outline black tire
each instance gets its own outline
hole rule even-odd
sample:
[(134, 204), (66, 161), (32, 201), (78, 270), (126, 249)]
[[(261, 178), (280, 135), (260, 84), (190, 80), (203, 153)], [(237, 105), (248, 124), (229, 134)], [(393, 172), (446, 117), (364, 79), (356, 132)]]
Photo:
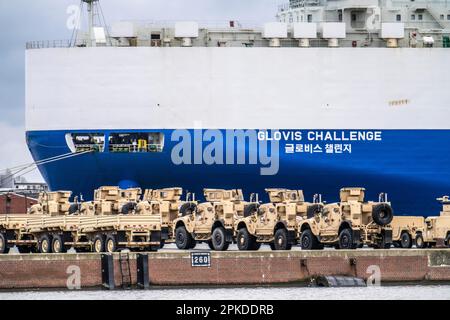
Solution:
[(247, 251), (254, 250), (256, 241), (254, 237), (250, 235), (247, 229), (246, 228), (242, 228), (238, 231), (237, 238), (237, 245), (239, 250), (243, 251)]
[(192, 248), (193, 243), (195, 243), (194, 239), (191, 238), (193, 237), (189, 234), (184, 226), (181, 226), (176, 229), (175, 236), (175, 241), (178, 249), (183, 250), (187, 250)]
[(109, 235), (106, 237), (105, 246), (105, 251), (108, 253), (112, 253), (117, 252), (119, 248), (118, 249), (117, 237), (114, 235)]
[(59, 235), (54, 235), (52, 241), (52, 252), (55, 253), (65, 253), (66, 251), (65, 244), (63, 238)]
[(403, 248), (411, 248), (413, 244), (412, 239), (408, 232), (402, 232), (401, 236), (400, 237), (400, 247)]
[(208, 240), (210, 241), (207, 241), (208, 246), (210, 250), (215, 250), (213, 245), (212, 240)]
[(352, 229), (346, 228), (341, 231), (339, 235), (339, 249), (346, 250), (351, 250), (356, 249), (357, 245), (354, 242)]
[(379, 243), (374, 246), (375, 249), (390, 249), (392, 245), (392, 243), (386, 243), (385, 238), (385, 236), (383, 235), (381, 235), (381, 239)]
[(105, 252), (105, 240), (103, 236), (101, 235), (96, 235), (93, 241), (92, 252), (99, 253)]
[(449, 233), (446, 238), (445, 241), (445, 245), (450, 248), (450, 233)]
[(323, 249), (323, 245), (320, 244), (317, 238), (312, 232), (310, 229), (307, 229), (303, 231), (301, 235), (300, 242), (302, 250), (314, 250)]
[(417, 248), (422, 249), (427, 248), (428, 244), (424, 241), (423, 235), (420, 233), (416, 235), (415, 242)]
[(391, 206), (387, 204), (380, 204), (375, 206), (374, 205), (372, 212), (372, 217), (375, 223), (379, 225), (380, 226), (385, 226), (391, 223), (393, 219), (393, 210)]
[(225, 251), (229, 248), (229, 244), (226, 240), (226, 232), (224, 228), (222, 227), (218, 227), (213, 230), (212, 235), (212, 244), (215, 251)]
[(248, 217), (252, 215), (258, 211), (259, 205), (255, 203), (251, 203), (253, 204), (246, 205), (244, 209), (244, 217)]
[(197, 207), (198, 206), (194, 203), (188, 202), (190, 203), (186, 203), (181, 206), (179, 211), (183, 217), (191, 214), (194, 213)]
[(288, 241), (288, 233), (286, 229), (282, 228), (283, 229), (278, 229), (275, 233), (274, 240), (274, 244), (275, 250), (279, 251), (283, 250), (284, 251), (291, 250), (292, 246)]
[(46, 234), (43, 234), (39, 239), (38, 244), (39, 252), (44, 254), (48, 254), (52, 252), (52, 240), (50, 235)]
[(252, 250), (254, 251), (258, 251), (261, 247), (262, 243), (260, 242), (258, 242), (254, 241), (254, 244)]
[(307, 217), (308, 219), (313, 218), (323, 210), (323, 205), (319, 204), (313, 204), (315, 205), (310, 205), (307, 209)]
[(78, 212), (79, 210), (79, 204), (71, 204), (69, 208), (69, 215), (72, 215)]
[(121, 214), (126, 215), (131, 214), (136, 208), (136, 203), (132, 202), (127, 202), (129, 203), (124, 204), (121, 209)]
[(192, 240), (190, 244), (189, 249), (195, 249), (197, 245), (197, 241), (196, 243), (195, 239), (192, 238)]
[(162, 249), (164, 248), (165, 244), (165, 240), (161, 240), (159, 248)]
[(0, 233), (0, 254), (5, 254), (9, 252), (9, 248), (8, 247), (6, 235), (4, 233)]

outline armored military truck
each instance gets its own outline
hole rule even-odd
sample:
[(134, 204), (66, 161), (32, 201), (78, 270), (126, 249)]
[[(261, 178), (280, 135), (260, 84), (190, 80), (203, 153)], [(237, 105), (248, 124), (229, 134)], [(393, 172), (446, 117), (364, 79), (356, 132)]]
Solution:
[(395, 247), (404, 248), (411, 248), (414, 244), (417, 237), (419, 237), (419, 246), (422, 246), (424, 244), (423, 237), (423, 233), (425, 229), (425, 217), (409, 216), (395, 216), (391, 222), (392, 232), (392, 237), (393, 243)]
[(136, 211), (139, 213), (145, 213), (153, 215), (157, 215), (161, 217), (161, 240), (162, 238), (161, 246), (164, 246), (164, 242), (171, 242), (174, 238), (173, 230), (174, 230), (173, 224), (176, 219), (179, 218), (180, 212), (186, 215), (191, 213), (195, 210), (196, 204), (194, 197), (194, 195), (191, 202), (191, 193), (187, 194), (186, 202), (181, 201), (181, 197), (183, 193), (183, 188), (168, 188), (162, 189), (153, 190), (149, 189), (145, 191), (143, 199), (136, 207)]
[(378, 202), (364, 202), (365, 188), (343, 188), (340, 192), (340, 202), (332, 204), (325, 205), (322, 210), (313, 217), (303, 221), (299, 225), (301, 247), (305, 250), (323, 249), (324, 246), (333, 246), (339, 249), (355, 249), (366, 244), (375, 248), (382, 248), (389, 249), (392, 243), (392, 229), (390, 225), (393, 218), (393, 210), (385, 194), (381, 194)]
[(418, 248), (437, 247), (450, 247), (450, 200), (449, 196), (444, 196), (437, 199), (443, 206), (439, 216), (431, 217), (426, 218), (424, 227), (422, 232), (417, 232), (415, 241)]
[(180, 249), (191, 249), (195, 247), (197, 242), (206, 242), (212, 250), (222, 251), (226, 251), (233, 241), (234, 233), (234, 226), (236, 219), (243, 217), (245, 209), (252, 204), (244, 201), (242, 190), (238, 189), (229, 190), (217, 189), (204, 189), (204, 194), (206, 202), (197, 205), (194, 211), (185, 211), (181, 210), (181, 217), (174, 222), (174, 230), (176, 246)]
[(273, 250), (289, 250), (298, 242), (298, 233), (297, 229), (299, 220), (305, 219), (309, 216), (312, 216), (322, 208), (322, 204), (305, 202), (302, 190), (276, 189), (266, 189), (271, 203), (248, 207), (244, 217), (236, 222), (237, 238), (237, 245), (240, 250), (258, 250), (262, 243), (268, 243)]

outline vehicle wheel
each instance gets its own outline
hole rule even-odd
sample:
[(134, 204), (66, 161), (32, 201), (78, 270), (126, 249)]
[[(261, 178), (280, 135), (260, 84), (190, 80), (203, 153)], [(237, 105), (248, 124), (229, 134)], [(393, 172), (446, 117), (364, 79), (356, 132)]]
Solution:
[(277, 250), (275, 249), (275, 245), (272, 241), (269, 245), (272, 251), (273, 251)]
[(191, 242), (189, 248), (190, 249), (195, 249), (197, 245), (197, 241), (196, 243), (195, 239), (191, 238)]
[(392, 245), (391, 243), (387, 243), (385, 242), (385, 238), (382, 234), (381, 237), (381, 239), (379, 243), (378, 243), (373, 247), (376, 249), (390, 249)]
[(210, 249), (211, 250), (215, 250), (213, 245), (212, 240), (208, 240), (210, 241), (207, 241), (208, 246)]
[(450, 233), (449, 233), (446, 238), (445, 241), (445, 245), (448, 247), (450, 247)]
[(4, 254), (8, 253), (9, 249), (7, 245), (7, 241), (6, 237), (4, 233), (0, 233), (0, 254)]
[(287, 251), (285, 250), (290, 250), (292, 247), (293, 246), (288, 243), (288, 234), (286, 229), (280, 229), (275, 232), (274, 243), (275, 250), (282, 250)]
[(106, 252), (105, 251), (105, 241), (103, 236), (101, 235), (96, 235), (94, 239), (93, 248), (92, 247), (93, 252), (98, 253)]
[(175, 238), (176, 236), (176, 244), (178, 249), (182, 250), (186, 250), (191, 249), (192, 246), (195, 242), (191, 235), (189, 234), (184, 226), (183, 226), (176, 228)]
[(226, 238), (226, 232), (224, 228), (222, 227), (219, 227), (215, 228), (212, 234), (212, 242), (214, 250), (219, 251), (224, 251), (228, 248)]
[(105, 247), (105, 251), (109, 253), (113, 253), (117, 251), (118, 250), (117, 237), (114, 235), (108, 235), (106, 239)]
[(312, 250), (323, 249), (323, 247), (319, 242), (317, 238), (312, 232), (310, 229), (307, 229), (303, 231), (301, 235), (300, 242), (302, 250)]
[(401, 248), (401, 244), (400, 241), (395, 241), (393, 244), (395, 248)]
[(353, 234), (351, 229), (343, 229), (339, 235), (339, 249), (349, 250), (356, 249), (356, 245), (354, 243)]
[(51, 238), (49, 235), (45, 234), (39, 238), (39, 252), (45, 254), (51, 253), (52, 251), (52, 243)]
[(411, 248), (412, 246), (412, 239), (410, 235), (406, 232), (404, 232), (401, 234), (400, 243), (400, 247), (403, 248)]
[(252, 250), (255, 246), (255, 241), (254, 237), (251, 236), (246, 228), (243, 228), (238, 231), (237, 238), (237, 245), (239, 250), (243, 251), (247, 251)]
[(393, 210), (391, 206), (387, 204), (381, 204), (374, 206), (372, 212), (372, 217), (376, 224), (380, 225), (378, 226), (383, 226), (387, 225), (391, 223), (393, 219)]
[(52, 241), (52, 252), (55, 253), (62, 253), (66, 252), (66, 250), (64, 242), (61, 236), (59, 235), (54, 235)]
[(165, 240), (161, 240), (160, 245), (159, 249), (160, 247), (160, 249), (164, 248), (165, 244)]
[(253, 246), (252, 249), (254, 251), (258, 251), (261, 247), (262, 243), (261, 242), (257, 242), (255, 241)]
[(17, 246), (17, 250), (18, 250), (20, 254), (25, 254), (32, 253), (31, 247), (27, 246), (23, 245), (25, 246)]
[(426, 244), (423, 238), (422, 234), (417, 234), (415, 241), (416, 245), (416, 247), (422, 249), (422, 248), (426, 248), (427, 246), (427, 242)]

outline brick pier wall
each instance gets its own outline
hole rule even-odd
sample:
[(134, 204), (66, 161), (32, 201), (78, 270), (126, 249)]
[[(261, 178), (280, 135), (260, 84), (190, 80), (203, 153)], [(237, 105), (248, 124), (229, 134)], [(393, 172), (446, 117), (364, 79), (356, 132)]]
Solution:
[[(450, 249), (436, 250), (372, 250), (350, 251), (303, 251), (281, 252), (264, 251), (254, 252), (212, 252), (211, 267), (192, 267), (190, 253), (177, 251), (171, 252), (149, 253), (149, 274), (151, 285), (196, 285), (277, 284), (301, 282), (318, 275), (346, 275), (367, 279), (373, 271), (368, 267), (374, 266), (379, 267), (382, 282), (423, 281), (450, 281)], [(66, 288), (70, 267), (77, 266), (81, 272), (81, 288), (99, 287), (102, 285), (101, 268), (101, 257), (97, 254), (55, 254), (45, 255), (36, 254), (32, 255), (0, 255), (0, 289)], [(122, 278), (120, 271), (119, 254), (114, 256), (115, 285), (120, 287)], [(132, 283), (136, 284), (136, 254), (130, 252), (130, 264)]]

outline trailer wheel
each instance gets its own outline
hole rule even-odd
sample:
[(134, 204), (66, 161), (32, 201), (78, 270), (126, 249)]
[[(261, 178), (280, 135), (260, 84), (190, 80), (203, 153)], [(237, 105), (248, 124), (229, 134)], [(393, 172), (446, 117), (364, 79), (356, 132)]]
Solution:
[(354, 242), (352, 230), (347, 228), (348, 229), (343, 229), (339, 235), (339, 249), (347, 249), (347, 250), (351, 249), (356, 249), (356, 246)]
[(316, 236), (314, 235), (310, 229), (307, 229), (302, 232), (300, 240), (302, 250), (314, 250), (323, 249), (323, 245), (319, 242)]
[(255, 247), (256, 239), (252, 236), (251, 236), (246, 228), (242, 228), (238, 231), (237, 238), (237, 245), (239, 250), (243, 251), (247, 251), (251, 250)]
[(186, 250), (190, 249), (193, 243), (195, 243), (194, 239), (192, 239), (192, 237), (188, 232), (184, 226), (181, 226), (176, 229), (175, 236), (177, 248), (181, 250)]
[(52, 251), (52, 244), (51, 237), (47, 234), (43, 234), (39, 239), (39, 252), (45, 254), (51, 253)]
[(0, 233), (0, 254), (4, 254), (8, 253), (9, 250), (7, 245), (7, 241), (6, 237), (4, 233)]
[(105, 244), (104, 237), (101, 235), (96, 235), (93, 242), (93, 246), (92, 248), (93, 252), (97, 253), (101, 253), (105, 251)]
[(426, 248), (427, 246), (427, 242), (426, 244), (423, 238), (422, 234), (418, 233), (415, 239), (416, 247), (422, 249), (422, 248)]
[(275, 233), (274, 240), (274, 244), (275, 250), (285, 250), (283, 251), (291, 250), (292, 246), (292, 245), (288, 243), (288, 237), (287, 230), (283, 228), (282, 229), (278, 229)]
[(411, 248), (412, 246), (412, 239), (408, 232), (403, 232), (401, 235), (400, 240), (400, 244), (401, 248)]
[(62, 253), (66, 252), (66, 250), (64, 242), (61, 236), (59, 235), (54, 235), (52, 241), (52, 252), (55, 253)]
[(212, 234), (212, 242), (214, 250), (219, 251), (225, 251), (229, 248), (229, 244), (226, 240), (226, 232), (224, 228), (222, 227), (218, 227), (216, 228), (215, 228)]
[(117, 237), (114, 235), (108, 235), (106, 239), (105, 248), (106, 252), (111, 253), (113, 253), (117, 251), (118, 247), (117, 241)]
[(393, 210), (391, 206), (387, 204), (381, 204), (374, 206), (372, 212), (372, 217), (376, 224), (380, 226), (385, 226), (391, 223), (393, 219)]

